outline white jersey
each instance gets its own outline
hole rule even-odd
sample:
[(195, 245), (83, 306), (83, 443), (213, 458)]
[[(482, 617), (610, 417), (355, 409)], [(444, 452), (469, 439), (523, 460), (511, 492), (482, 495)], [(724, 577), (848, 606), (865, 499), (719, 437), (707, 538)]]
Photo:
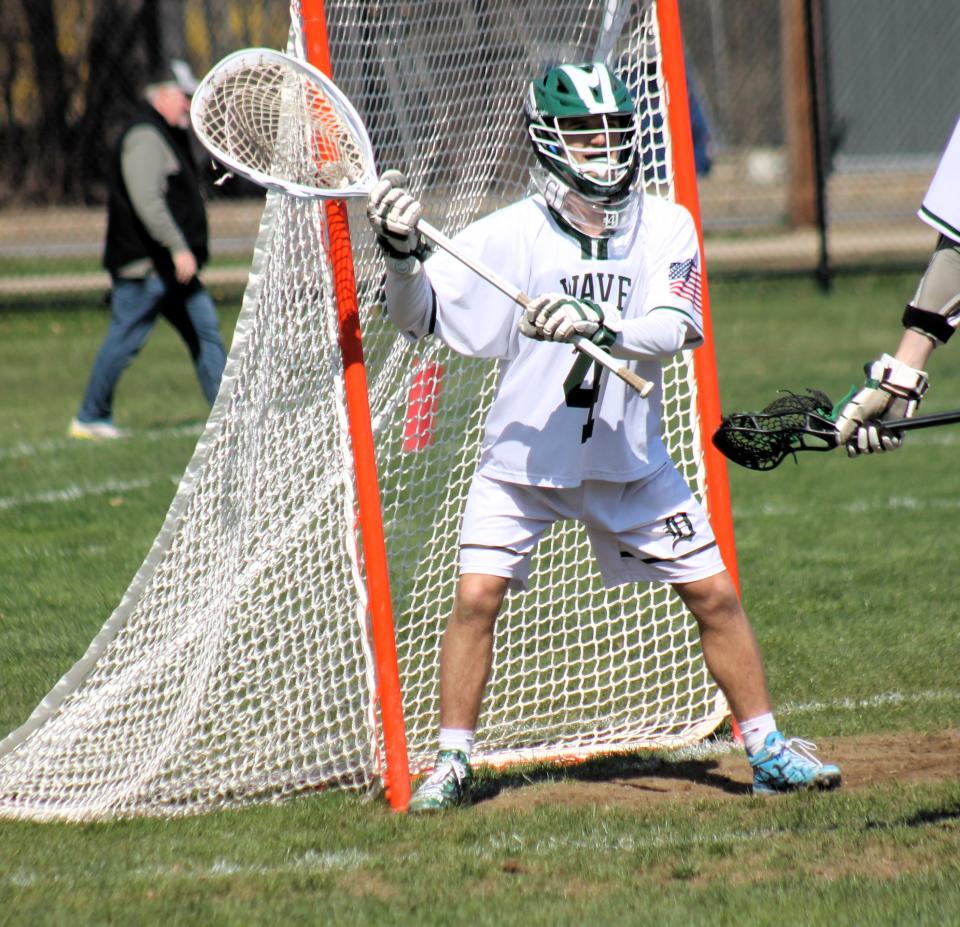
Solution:
[(960, 242), (960, 121), (958, 121), (951, 138), (942, 156), (918, 214), (921, 219), (952, 240)]
[(486, 421), (479, 468), (485, 475), (504, 481), (533, 486), (572, 487), (586, 480), (633, 481), (653, 473), (669, 460), (660, 436), (662, 357), (702, 341), (699, 244), (691, 215), (681, 206), (647, 195), (638, 221), (607, 240), (590, 239), (560, 224), (538, 196), (519, 201), (474, 223), (455, 238), (461, 249), (530, 295), (561, 293), (592, 300), (623, 320), (623, 330), (613, 351), (643, 378), (657, 382), (658, 388), (646, 399), (603, 370), (595, 384), (596, 369), (568, 344), (536, 341), (519, 334), (520, 307), (458, 261), (439, 251), (423, 265), (436, 297), (432, 331), (456, 352), (471, 356), (498, 358), (501, 362), (498, 389)]

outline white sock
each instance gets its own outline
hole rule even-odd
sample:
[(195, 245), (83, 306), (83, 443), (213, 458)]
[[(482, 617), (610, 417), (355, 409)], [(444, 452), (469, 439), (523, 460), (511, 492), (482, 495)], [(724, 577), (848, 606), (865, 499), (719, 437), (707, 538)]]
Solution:
[(465, 754), (469, 762), (475, 738), (475, 731), (467, 729), (441, 728), (439, 734), (439, 750), (457, 750)]
[(743, 739), (745, 748), (748, 756), (753, 756), (762, 749), (766, 737), (772, 732), (777, 730), (774, 718), (772, 713), (767, 713), (749, 720), (737, 722)]

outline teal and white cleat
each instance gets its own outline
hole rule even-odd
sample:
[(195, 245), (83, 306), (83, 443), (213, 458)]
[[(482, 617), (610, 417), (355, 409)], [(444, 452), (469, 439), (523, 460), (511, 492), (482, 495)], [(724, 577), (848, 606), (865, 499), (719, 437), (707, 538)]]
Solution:
[(838, 766), (822, 763), (814, 756), (815, 744), (795, 738), (787, 739), (778, 730), (767, 735), (762, 750), (749, 760), (754, 773), (753, 780), (753, 794), (766, 795), (807, 790), (831, 790), (841, 785), (841, 772)]
[(443, 811), (468, 803), (473, 779), (472, 770), (465, 754), (458, 750), (442, 750), (438, 754), (434, 770), (420, 786), (412, 797), (407, 812), (414, 813)]

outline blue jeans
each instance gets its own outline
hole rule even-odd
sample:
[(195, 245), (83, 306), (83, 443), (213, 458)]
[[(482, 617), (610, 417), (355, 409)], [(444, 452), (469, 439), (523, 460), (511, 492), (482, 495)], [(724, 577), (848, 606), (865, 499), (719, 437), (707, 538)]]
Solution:
[(77, 418), (82, 422), (111, 419), (115, 387), (122, 373), (141, 349), (156, 322), (158, 315), (163, 314), (179, 332), (189, 349), (205, 397), (211, 405), (217, 394), (226, 359), (214, 304), (207, 291), (196, 279), (191, 287), (167, 287), (159, 277), (152, 275), (142, 279), (114, 278), (111, 295), (111, 323), (96, 357)]

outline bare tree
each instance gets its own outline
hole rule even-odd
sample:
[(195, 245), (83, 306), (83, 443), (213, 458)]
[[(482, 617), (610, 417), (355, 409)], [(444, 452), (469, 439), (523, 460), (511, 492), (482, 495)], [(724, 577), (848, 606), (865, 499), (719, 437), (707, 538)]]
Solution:
[(185, 31), (185, 13), (183, 0), (154, 0), (156, 7), (156, 12), (158, 28), (158, 39), (157, 48), (163, 61), (173, 58), (187, 59), (187, 47)]
[(143, 6), (123, 0), (97, 0), (86, 53), (89, 77), (85, 88), (83, 111), (76, 128), (76, 154), (81, 186), (77, 192), (88, 202), (102, 198), (102, 181), (108, 152), (123, 121), (134, 105), (147, 63), (141, 35), (143, 30)]
[(7, 154), (3, 162), (3, 197), (6, 198), (8, 191), (17, 190), (22, 185), (25, 160), (22, 153), (23, 147), (22, 137), (23, 133), (15, 118), (14, 85), (17, 76), (25, 66), (21, 54), (21, 39), (17, 17), (8, 16), (0, 18), (0, 97), (5, 115), (4, 122), (1, 128), (2, 148)]
[[(0, 19), (0, 199), (43, 202), (103, 201), (108, 153), (140, 95), (149, 70), (174, 56), (187, 59), (200, 74), (210, 62), (198, 60), (186, 37), (185, 0), (13, 0)], [(278, 44), (285, 33), (286, 0), (202, 0), (215, 58), (237, 45), (236, 29), (229, 22), (238, 9), (247, 25), (256, 24), (247, 44)]]
[(58, 33), (52, 0), (20, 0), (27, 27), (34, 66), (34, 74), (39, 101), (39, 117), (34, 124), (30, 146), (30, 163), (32, 167), (34, 194), (46, 200), (55, 197), (64, 187), (69, 139), (67, 119), (68, 101), (63, 60), (58, 45)]

